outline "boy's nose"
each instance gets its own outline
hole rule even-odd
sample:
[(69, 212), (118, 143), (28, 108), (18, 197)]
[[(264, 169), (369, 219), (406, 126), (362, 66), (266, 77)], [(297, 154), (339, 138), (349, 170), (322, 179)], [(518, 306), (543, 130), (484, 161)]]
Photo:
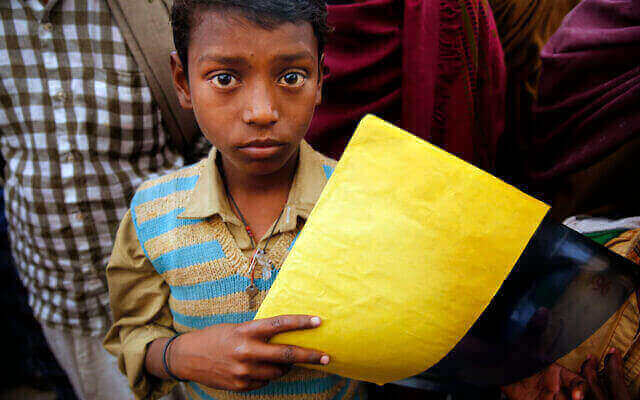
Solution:
[(266, 126), (271, 126), (278, 122), (279, 118), (279, 114), (274, 105), (269, 89), (264, 87), (253, 90), (243, 114), (243, 119), (246, 124), (265, 127)]

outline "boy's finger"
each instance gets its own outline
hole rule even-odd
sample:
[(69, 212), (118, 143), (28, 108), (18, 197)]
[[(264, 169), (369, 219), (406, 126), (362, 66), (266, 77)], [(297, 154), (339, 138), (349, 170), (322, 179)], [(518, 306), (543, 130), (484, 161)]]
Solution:
[(610, 350), (605, 359), (605, 364), (604, 369), (606, 378), (605, 379), (609, 389), (610, 393), (615, 394), (617, 400), (631, 400), (631, 398), (624, 382), (623, 363), (621, 355), (619, 351), (614, 349)]
[(266, 344), (265, 345), (255, 348), (254, 355), (256, 361), (267, 362), (279, 364), (297, 364), (302, 363), (324, 365), (328, 364), (330, 360), (329, 356), (322, 352), (315, 350), (290, 345)]
[(319, 326), (321, 322), (320, 317), (305, 315), (282, 315), (278, 316), (254, 321), (249, 325), (250, 333), (254, 337), (268, 339), (279, 333), (290, 331), (315, 328)]

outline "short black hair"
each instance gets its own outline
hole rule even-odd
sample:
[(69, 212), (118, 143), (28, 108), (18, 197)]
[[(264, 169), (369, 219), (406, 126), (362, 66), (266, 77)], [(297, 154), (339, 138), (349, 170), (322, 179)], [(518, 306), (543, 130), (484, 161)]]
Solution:
[(196, 13), (209, 10), (218, 11), (234, 11), (239, 13), (250, 21), (265, 29), (273, 29), (278, 25), (289, 22), (294, 23), (307, 22), (311, 24), (318, 43), (318, 56), (323, 55), (327, 32), (331, 32), (326, 20), (327, 16), (326, 4), (324, 0), (175, 0), (171, 12), (171, 21), (173, 32), (174, 44), (183, 68), (187, 73), (188, 63), (188, 51), (190, 35), (196, 21)]

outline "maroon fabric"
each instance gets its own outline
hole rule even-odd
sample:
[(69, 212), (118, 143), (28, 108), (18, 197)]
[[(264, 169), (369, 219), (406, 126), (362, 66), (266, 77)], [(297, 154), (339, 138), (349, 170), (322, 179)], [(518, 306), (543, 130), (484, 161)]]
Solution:
[(544, 47), (541, 55), (543, 64), (540, 84), (538, 105), (535, 111), (536, 129), (531, 141), (531, 157), (528, 168), (530, 177), (534, 183), (542, 184), (591, 166), (640, 134), (640, 0), (583, 0), (565, 19), (559, 29)]
[(306, 138), (316, 149), (336, 159), (341, 155), (359, 120), (367, 113), (373, 113), (391, 122), (398, 124), (400, 120), (401, 108), (402, 65), (402, 3), (396, 0), (367, 0), (361, 2), (328, 6), (328, 23), (335, 29), (328, 39), (325, 54), (325, 64), (330, 70), (324, 81), (323, 102), (318, 108), (310, 130)]
[(336, 159), (340, 156), (359, 120), (367, 113), (373, 113), (402, 127), (422, 138), (486, 169), (493, 169), (498, 138), (504, 128), (504, 100), (506, 75), (502, 52), (492, 14), (484, 0), (363, 0), (342, 4), (329, 4), (329, 23), (336, 28), (328, 41), (325, 60), (330, 72), (326, 78), (323, 104), (318, 108), (307, 139), (315, 148)]

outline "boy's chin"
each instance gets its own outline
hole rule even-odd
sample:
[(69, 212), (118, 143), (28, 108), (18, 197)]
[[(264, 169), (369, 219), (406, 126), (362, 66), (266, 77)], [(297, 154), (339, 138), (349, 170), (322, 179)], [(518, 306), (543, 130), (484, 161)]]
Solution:
[(288, 159), (276, 158), (278, 159), (266, 159), (252, 160), (244, 165), (244, 170), (247, 175), (256, 176), (266, 176), (274, 174), (280, 171), (286, 167)]
[(298, 152), (294, 151), (291, 154), (289, 149), (282, 149), (285, 151), (281, 151), (269, 156), (265, 156), (264, 154), (251, 155), (243, 154), (242, 161), (242, 168), (246, 174), (257, 176), (270, 175), (278, 172), (287, 167), (291, 158), (296, 156)]

